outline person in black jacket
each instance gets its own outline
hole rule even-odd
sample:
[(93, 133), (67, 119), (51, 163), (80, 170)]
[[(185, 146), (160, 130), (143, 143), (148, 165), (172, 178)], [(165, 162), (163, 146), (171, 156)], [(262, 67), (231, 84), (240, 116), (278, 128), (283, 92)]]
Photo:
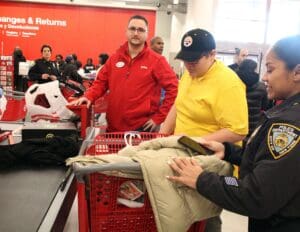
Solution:
[(24, 55), (23, 54), (22, 50), (18, 47), (17, 46), (14, 50), (13, 54), (14, 72), (14, 89), (17, 91), (25, 92), (27, 89), (27, 80), (21, 75), (19, 75), (19, 63), (22, 62), (26, 62), (26, 59)]
[(95, 64), (94, 66), (92, 58), (88, 58), (87, 61), (87, 62), (84, 66), (83, 68), (85, 73), (90, 73), (90, 71), (95, 70)]
[(36, 60), (34, 65), (30, 68), (29, 73), (29, 79), (33, 81), (35, 81), (39, 83), (44, 83), (60, 79), (60, 75), (59, 72), (55, 66), (55, 64), (49, 59), (51, 59), (52, 49), (50, 45), (49, 45), (44, 44), (41, 48), (42, 58)]
[(61, 76), (66, 65), (65, 61), (63, 60), (63, 56), (61, 54), (57, 54), (55, 57), (55, 66), (58, 71), (59, 71), (59, 72)]
[(171, 181), (179, 182), (197, 190), (200, 194), (223, 208), (249, 217), (248, 232), (298, 232), (300, 228), (300, 180), (299, 176), (300, 162), (300, 57), (300, 34), (279, 40), (272, 48), (266, 58), (267, 71), (263, 78), (267, 85), (268, 98), (284, 100), (280, 105), (275, 106), (266, 112), (264, 118), (250, 137), (246, 146), (242, 149), (230, 143), (220, 143), (213, 141), (199, 141), (203, 145), (214, 151), (216, 156), (227, 161), (240, 165), (239, 178), (228, 176), (223, 176), (207, 171), (203, 171), (202, 167), (192, 159), (173, 159), (170, 165), (177, 175), (168, 177)]
[(244, 59), (240, 65), (237, 73), (240, 78), (246, 86), (246, 93), (248, 108), (249, 128), (249, 132), (247, 137), (253, 132), (258, 122), (263, 111), (267, 110), (269, 106), (269, 101), (267, 97), (267, 93), (266, 89), (265, 84), (259, 81), (259, 75), (255, 71), (257, 67), (257, 63), (253, 60), (249, 59)]
[(72, 55), (68, 55), (65, 60), (66, 64), (63, 71), (62, 76), (65, 81), (70, 79), (79, 83), (81, 83), (83, 82), (82, 78), (78, 72), (77, 71), (82, 65), (80, 61), (75, 61)]

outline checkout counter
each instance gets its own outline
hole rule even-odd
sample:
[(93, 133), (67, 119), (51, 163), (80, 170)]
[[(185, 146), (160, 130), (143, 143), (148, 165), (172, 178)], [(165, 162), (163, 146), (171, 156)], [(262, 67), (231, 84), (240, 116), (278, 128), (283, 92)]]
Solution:
[(61, 184), (65, 176), (66, 170), (63, 168), (42, 168), (42, 169), (30, 167), (18, 167), (18, 168), (0, 172), (0, 231), (13, 232), (21, 231), (26, 232), (41, 231), (39, 232), (54, 231), (63, 231), (64, 227), (76, 194), (76, 181), (73, 175), (70, 176), (63, 191), (61, 191)]
[[(76, 181), (73, 174), (66, 176), (67, 171), (66, 167), (42, 167), (17, 166), (4, 171), (0, 171), (0, 231), (11, 232), (30, 232), (37, 231), (41, 232), (52, 231), (63, 231), (67, 219), (76, 194)], [(16, 124), (9, 127), (20, 126)]]

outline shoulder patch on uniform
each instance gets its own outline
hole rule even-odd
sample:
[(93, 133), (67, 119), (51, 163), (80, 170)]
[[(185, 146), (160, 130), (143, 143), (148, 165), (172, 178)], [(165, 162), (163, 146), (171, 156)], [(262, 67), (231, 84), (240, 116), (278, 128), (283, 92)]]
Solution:
[(286, 155), (287, 154), (296, 146), (299, 141), (299, 133), (300, 129), (294, 125), (282, 123), (273, 123), (268, 132), (268, 146), (269, 150), (274, 158), (274, 159), (278, 159)]
[(236, 178), (232, 177), (225, 176), (224, 179), (224, 180), (226, 184), (226, 185), (238, 187), (238, 183)]

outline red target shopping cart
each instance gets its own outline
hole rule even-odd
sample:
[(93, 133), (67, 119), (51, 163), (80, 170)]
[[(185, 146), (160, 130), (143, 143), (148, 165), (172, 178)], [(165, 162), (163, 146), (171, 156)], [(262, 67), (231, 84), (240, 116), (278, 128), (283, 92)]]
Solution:
[(4, 96), (6, 99), (6, 103), (4, 109), (2, 110), (2, 114), (0, 117), (0, 121), (17, 121), (24, 120), (26, 115), (26, 108), (24, 94), (23, 92), (12, 91), (4, 90), (5, 94)]
[[(94, 104), (89, 108), (88, 109), (86, 104), (85, 104), (77, 106), (67, 106), (70, 110), (74, 112), (76, 115), (80, 117), (81, 127), (80, 132), (81, 130), (81, 137), (84, 139), (86, 136), (86, 132), (87, 128), (93, 126), (94, 122), (95, 114), (100, 114), (105, 113), (107, 108), (108, 102), (108, 95), (104, 95), (104, 96), (96, 100)], [(71, 99), (74, 100), (75, 98)]]
[(24, 96), (24, 94), (25, 93), (16, 91), (4, 90), (4, 94), (0, 100), (1, 100), (0, 115), (0, 143), (6, 140), (7, 140), (9, 144), (13, 143), (12, 131), (3, 130), (3, 128), (6, 128), (6, 124), (12, 124), (10, 123), (17, 124), (21, 123), (25, 120), (26, 114), (26, 108)]
[[(150, 202), (142, 180), (133, 179), (110, 176), (98, 173), (98, 171), (103, 171), (114, 168), (118, 169), (141, 170), (138, 163), (128, 166), (123, 166), (113, 167), (105, 165), (99, 170), (99, 165), (84, 167), (78, 167), (75, 162), (73, 169), (79, 181), (82, 181), (86, 184), (78, 184), (78, 199), (79, 231), (82, 232), (92, 231), (103, 232), (156, 232), (157, 230)], [(90, 155), (96, 156), (106, 154), (116, 153), (128, 144), (137, 145), (142, 141), (164, 136), (156, 133), (132, 133), (130, 134), (126, 133), (105, 133), (97, 135), (94, 139), (87, 138), (83, 143), (79, 156)], [(126, 193), (127, 189), (133, 189), (134, 194), (137, 198), (137, 204), (140, 204), (138, 208), (131, 208), (119, 201)], [(200, 232), (204, 230), (205, 222), (198, 222), (191, 226), (188, 232)]]

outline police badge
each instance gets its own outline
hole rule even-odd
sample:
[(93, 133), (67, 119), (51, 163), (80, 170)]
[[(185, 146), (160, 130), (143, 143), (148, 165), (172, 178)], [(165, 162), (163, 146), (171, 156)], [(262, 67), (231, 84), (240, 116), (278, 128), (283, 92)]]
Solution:
[(297, 127), (293, 125), (282, 123), (274, 123), (269, 130), (268, 135), (268, 146), (271, 153), (274, 158), (274, 159), (278, 159), (286, 155), (290, 151), (298, 144), (299, 140), (299, 133), (300, 129)]

